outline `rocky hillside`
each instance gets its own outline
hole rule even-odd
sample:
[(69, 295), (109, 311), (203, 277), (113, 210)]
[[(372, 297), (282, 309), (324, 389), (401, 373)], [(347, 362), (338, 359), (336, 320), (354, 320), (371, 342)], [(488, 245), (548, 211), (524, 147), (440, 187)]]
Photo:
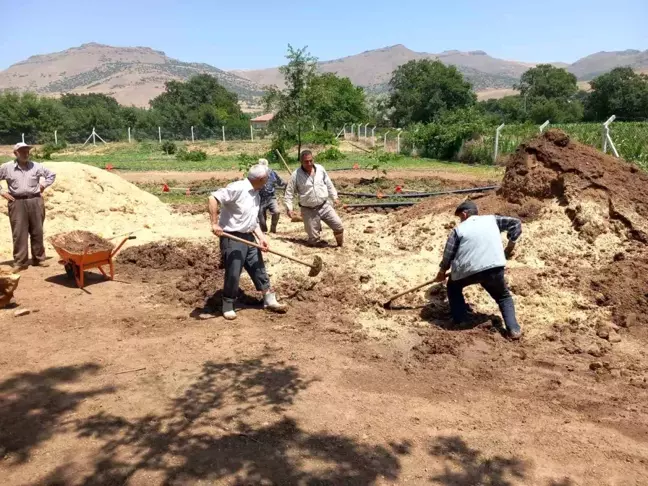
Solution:
[(185, 80), (195, 74), (207, 73), (217, 77), (226, 88), (238, 94), (242, 101), (251, 101), (261, 94), (259, 87), (249, 80), (206, 64), (182, 62), (168, 57), (162, 52), (145, 47), (115, 47), (93, 43), (89, 43), (57, 53), (33, 56), (26, 60), (13, 65), (0, 73), (0, 89), (16, 89), (22, 91), (32, 91), (45, 94), (102, 92), (115, 97), (123, 105), (148, 106), (148, 102), (163, 91), (165, 82), (169, 80)]
[(579, 80), (590, 80), (599, 75), (621, 66), (629, 66), (640, 72), (645, 72), (648, 68), (648, 50), (643, 51), (635, 50), (624, 50), (626, 51), (606, 52), (601, 52), (587, 56), (577, 61), (568, 67), (568, 70), (577, 76)]

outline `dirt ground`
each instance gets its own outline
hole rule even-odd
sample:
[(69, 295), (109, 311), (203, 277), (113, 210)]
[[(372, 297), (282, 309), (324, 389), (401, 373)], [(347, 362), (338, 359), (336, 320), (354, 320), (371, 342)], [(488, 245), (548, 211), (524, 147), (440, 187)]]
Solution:
[[(476, 199), (483, 210), (516, 213), (525, 220), (523, 238), (507, 272), (525, 335), (519, 343), (504, 338), (496, 307), (482, 291), (473, 287), (465, 293), (476, 315), (460, 329), (449, 323), (443, 288), (422, 291), (395, 301), (395, 309), (387, 312), (381, 305), (389, 296), (433, 276), (460, 197), (445, 197), (391, 214), (344, 214), (348, 242), (344, 248), (304, 248), (302, 227), (282, 219), (270, 245), (306, 260), (320, 254), (325, 268), (317, 278), (309, 278), (305, 268), (270, 254), (266, 258), (271, 279), (290, 312), (282, 316), (264, 313), (254, 298), (246, 299), (236, 322), (205, 318), (200, 302), (218, 290), (220, 271), (214, 239), (163, 240), (125, 249), (116, 266), (116, 281), (108, 282), (93, 274), (85, 291), (76, 289), (53, 258), (50, 268), (31, 268), (23, 274), (16, 295), (18, 308), (0, 310), (0, 478), (8, 485), (327, 484), (547, 485), (642, 485), (648, 483), (648, 358), (646, 350), (646, 253), (639, 216), (643, 212), (639, 191), (616, 191), (617, 184), (630, 184), (620, 168), (612, 178), (596, 177), (596, 188), (615, 196), (595, 204), (580, 182), (593, 174), (571, 180), (575, 168), (559, 169), (544, 180), (557, 191), (531, 198), (518, 197), (521, 178), (556, 144), (548, 139), (522, 150), (508, 173), (507, 190)], [(584, 165), (609, 163), (569, 145)], [(255, 297), (246, 275), (241, 291)], [(15, 317), (17, 309), (30, 309), (31, 314)], [(549, 158), (559, 162), (562, 150)]]

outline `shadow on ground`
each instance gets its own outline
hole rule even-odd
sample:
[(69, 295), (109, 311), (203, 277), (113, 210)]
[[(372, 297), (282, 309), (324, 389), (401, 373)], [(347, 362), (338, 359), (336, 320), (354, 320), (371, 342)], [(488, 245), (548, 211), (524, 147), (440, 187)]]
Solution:
[(84, 375), (96, 373), (100, 368), (97, 364), (88, 363), (80, 365), (50, 368), (40, 372), (17, 374), (0, 383), (0, 457), (4, 457), (11, 466), (28, 462), (33, 449), (64, 428), (62, 421), (65, 415), (75, 410), (82, 401), (94, 396), (114, 392), (113, 388), (105, 388), (82, 391), (69, 391), (62, 389), (80, 380)]
[(60, 466), (37, 484), (68, 484), (99, 485), (126, 484), (136, 475), (140, 478), (155, 478), (156, 483), (177, 485), (203, 481), (215, 482), (226, 478), (230, 484), (320, 484), (333, 485), (342, 484), (371, 485), (380, 477), (396, 481), (401, 468), (398, 456), (409, 453), (409, 444), (373, 445), (359, 442), (349, 437), (303, 429), (297, 420), (285, 414), (298, 393), (308, 387), (310, 382), (301, 378), (296, 367), (280, 362), (269, 362), (266, 357), (235, 363), (205, 363), (200, 374), (181, 396), (170, 401), (166, 412), (134, 419), (102, 413), (74, 422), (74, 428), (79, 437), (92, 438), (100, 443), (100, 450), (91, 473), (82, 478), (67, 476), (72, 466)]

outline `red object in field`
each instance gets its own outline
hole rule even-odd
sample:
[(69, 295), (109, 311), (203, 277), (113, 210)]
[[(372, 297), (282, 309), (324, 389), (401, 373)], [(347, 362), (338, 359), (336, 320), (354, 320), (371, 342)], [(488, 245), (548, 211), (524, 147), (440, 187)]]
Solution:
[(395, 193), (402, 193), (402, 187), (399, 185), (397, 185), (395, 189)]
[(185, 195), (187, 196), (191, 195), (191, 191), (190, 188), (187, 188)]
[(360, 165), (356, 163), (356, 164), (353, 165), (353, 169), (355, 170), (357, 170), (361, 167), (358, 166)]
[(107, 164), (105, 167), (106, 170), (108, 171), (112, 171), (114, 167), (110, 164)]
[(169, 186), (166, 183), (163, 185), (162, 192), (170, 192), (170, 190)]

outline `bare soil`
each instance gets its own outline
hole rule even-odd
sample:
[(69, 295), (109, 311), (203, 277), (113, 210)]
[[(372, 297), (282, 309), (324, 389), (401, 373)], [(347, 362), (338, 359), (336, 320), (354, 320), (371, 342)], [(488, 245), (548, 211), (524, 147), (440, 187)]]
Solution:
[(71, 253), (80, 254), (85, 252), (89, 254), (105, 251), (111, 251), (115, 248), (113, 243), (93, 233), (86, 231), (77, 230), (71, 232), (54, 235), (51, 239), (52, 244)]

